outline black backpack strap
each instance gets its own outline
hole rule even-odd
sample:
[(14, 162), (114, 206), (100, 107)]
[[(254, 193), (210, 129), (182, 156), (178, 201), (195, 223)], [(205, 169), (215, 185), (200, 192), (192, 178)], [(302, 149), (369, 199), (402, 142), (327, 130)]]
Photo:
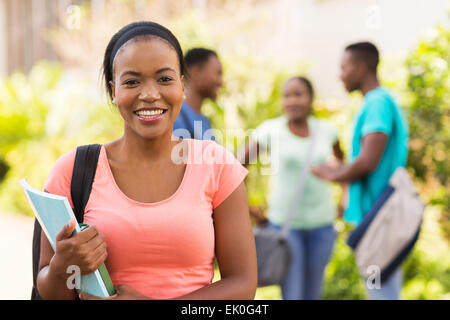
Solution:
[(42, 300), (42, 299), (38, 292), (36, 284), (39, 265), (40, 255), (40, 243), (42, 230), (40, 225), (37, 219), (35, 219), (34, 226), (33, 238), (32, 247), (33, 277), (33, 286), (31, 296), (31, 300)]
[[(95, 145), (91, 145), (81, 146), (77, 148), (74, 165), (71, 183), (71, 196), (74, 207), (74, 212), (78, 222), (82, 223), (84, 214), (84, 210), (89, 198), (92, 188), (93, 181), (95, 176), (99, 154), (102, 146), (97, 144)], [(35, 219), (34, 227), (32, 252), (33, 272), (33, 285), (31, 297), (31, 300), (41, 300), (42, 298), (39, 294), (36, 284), (40, 257), (40, 242), (42, 230), (39, 222)]]
[(89, 199), (96, 170), (99, 154), (102, 146), (98, 144), (93, 144), (91, 145), (86, 145), (77, 147), (71, 183), (71, 196), (75, 215), (79, 223), (83, 223), (84, 211), (85, 207)]

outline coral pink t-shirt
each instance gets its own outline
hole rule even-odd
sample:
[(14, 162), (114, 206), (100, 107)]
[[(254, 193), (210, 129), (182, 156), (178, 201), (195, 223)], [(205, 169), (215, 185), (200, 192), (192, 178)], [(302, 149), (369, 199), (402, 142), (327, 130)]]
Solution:
[[(84, 223), (95, 226), (104, 235), (108, 250), (108, 258), (105, 262), (111, 277), (113, 284), (126, 284), (150, 298), (167, 299), (184, 295), (210, 284), (214, 274), (215, 241), (213, 221), (213, 210), (223, 202), (243, 181), (248, 172), (229, 151), (212, 141), (185, 139), (188, 143), (188, 160), (183, 179), (176, 192), (166, 199), (155, 203), (140, 203), (129, 198), (118, 188), (111, 171), (104, 146), (102, 146), (90, 197), (85, 210)], [(71, 205), (70, 187), (76, 148), (57, 159), (45, 183), (45, 188), (48, 192), (67, 197)]]

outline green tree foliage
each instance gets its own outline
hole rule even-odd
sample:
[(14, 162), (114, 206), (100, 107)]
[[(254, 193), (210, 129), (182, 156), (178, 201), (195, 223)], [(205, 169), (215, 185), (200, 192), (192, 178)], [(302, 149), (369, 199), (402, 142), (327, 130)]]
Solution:
[(349, 226), (344, 226), (344, 222), (339, 222), (339, 224), (343, 230), (340, 230), (339, 235), (336, 240), (333, 255), (325, 271), (323, 294), (323, 299), (334, 300), (362, 300), (366, 299), (366, 294), (363, 281), (360, 276), (356, 264), (355, 257), (351, 249), (345, 242), (350, 230)]
[(19, 141), (27, 140), (38, 139), (45, 134), (45, 120), (48, 113), (48, 96), (44, 94), (54, 88), (59, 77), (60, 71), (57, 66), (46, 63), (34, 68), (28, 76), (21, 73), (14, 74), (0, 83), (0, 153), (3, 155), (13, 148)]
[(450, 241), (450, 99), (450, 28), (438, 27), (434, 37), (420, 42), (417, 47), (409, 56), (406, 61), (407, 75), (407, 90), (409, 102), (408, 117), (410, 125), (411, 142), (408, 166), (413, 170), (416, 178), (428, 184), (429, 188), (424, 188), (428, 195), (430, 204), (441, 205), (444, 209), (442, 220), (442, 224)]
[(3, 170), (9, 169), (0, 185), (0, 204), (2, 211), (18, 212), (29, 215), (33, 214), (18, 183), (20, 179), (26, 177), (30, 184), (38, 188), (42, 188), (46, 177), (56, 159), (77, 145), (92, 143), (102, 143), (119, 137), (121, 133), (121, 125), (120, 116), (113, 108), (109, 108), (99, 97), (98, 90), (71, 73), (63, 71), (60, 65), (47, 62), (40, 62), (34, 67), (28, 76), (21, 73), (17, 73), (0, 83), (0, 104), (1, 108), (0, 121), (0, 154), (3, 159)]
[(47, 102), (47, 97), (44, 93), (54, 88), (60, 71), (56, 66), (49, 64), (42, 64), (38, 67), (34, 68), (32, 72), (27, 76), (21, 73), (17, 73), (6, 79), (0, 82), (0, 181), (2, 181), (10, 167), (4, 156), (15, 147), (19, 143), (26, 140), (27, 141), (42, 137), (45, 132), (45, 120), (48, 113)]

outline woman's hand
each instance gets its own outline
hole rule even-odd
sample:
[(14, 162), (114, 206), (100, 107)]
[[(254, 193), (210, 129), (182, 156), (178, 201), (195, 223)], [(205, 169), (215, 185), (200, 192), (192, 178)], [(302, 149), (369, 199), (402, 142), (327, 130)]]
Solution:
[(81, 293), (79, 296), (81, 300), (151, 300), (151, 299), (143, 295), (131, 287), (127, 285), (116, 285), (115, 288), (116, 292), (113, 296), (107, 297), (102, 298), (91, 295), (87, 293)]
[(72, 237), (76, 222), (72, 220), (56, 235), (56, 248), (55, 253), (49, 264), (51, 270), (62, 277), (68, 277), (67, 268), (72, 265), (77, 265), (80, 269), (81, 275), (86, 275), (94, 272), (107, 258), (107, 247), (103, 235), (99, 233), (95, 226), (91, 226)]
[(331, 182), (335, 181), (335, 175), (336, 169), (335, 167), (328, 164), (322, 164), (318, 166), (311, 168), (312, 173), (319, 178), (327, 181), (331, 181)]

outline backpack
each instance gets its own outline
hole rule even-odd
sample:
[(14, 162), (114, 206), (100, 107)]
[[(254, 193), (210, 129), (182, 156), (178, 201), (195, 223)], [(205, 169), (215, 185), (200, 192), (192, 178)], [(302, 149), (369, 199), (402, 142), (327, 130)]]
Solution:
[(399, 166), (389, 180), (389, 184), (363, 219), (359, 226), (354, 229), (347, 239), (347, 244), (354, 250), (359, 271), (364, 278), (372, 278), (377, 274), (380, 278), (380, 283), (384, 283), (390, 277), (406, 258), (413, 248), (418, 239), (421, 228), (425, 205), (419, 197), (415, 187), (405, 168)]
[[(74, 208), (72, 208), (78, 223), (83, 223), (84, 210), (89, 198), (91, 192), (97, 166), (98, 159), (102, 145), (97, 144), (77, 146), (71, 183), (71, 196)], [(43, 300), (37, 289), (36, 283), (39, 265), (40, 251), (41, 227), (37, 219), (35, 219), (34, 226), (32, 250), (33, 278), (33, 285), (31, 297), (31, 300)]]

